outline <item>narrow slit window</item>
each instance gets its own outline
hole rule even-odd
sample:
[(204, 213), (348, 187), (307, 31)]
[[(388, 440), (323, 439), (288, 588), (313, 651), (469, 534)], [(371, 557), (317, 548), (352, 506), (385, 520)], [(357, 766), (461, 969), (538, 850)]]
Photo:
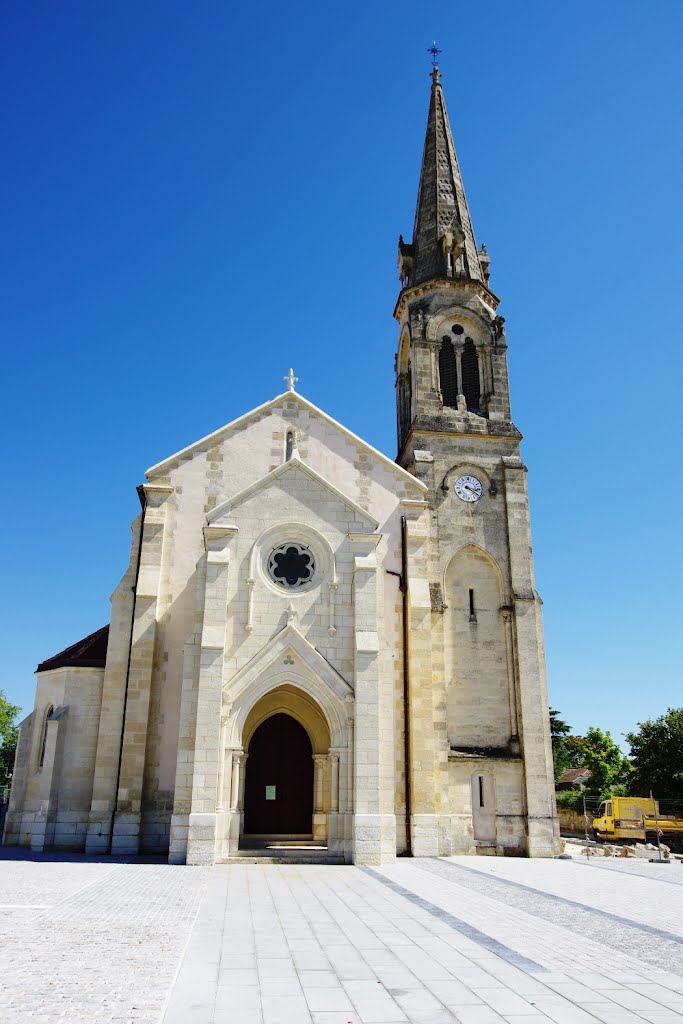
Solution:
[(479, 806), (483, 808), (485, 806), (484, 799), (484, 781), (483, 776), (479, 775), (478, 778), (479, 804)]
[(476, 622), (476, 615), (474, 593), (474, 589), (469, 589), (469, 618), (471, 622)]
[(39, 759), (39, 767), (43, 768), (46, 748), (48, 725), (50, 718), (54, 712), (54, 708), (51, 704), (47, 709), (44, 722)]

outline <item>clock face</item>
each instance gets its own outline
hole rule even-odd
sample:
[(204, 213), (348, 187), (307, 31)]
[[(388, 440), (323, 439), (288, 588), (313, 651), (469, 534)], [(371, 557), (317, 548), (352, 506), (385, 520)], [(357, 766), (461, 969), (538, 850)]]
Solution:
[(470, 475), (464, 475), (457, 478), (455, 485), (455, 494), (462, 500), (468, 502), (476, 502), (482, 497), (483, 491), (482, 483), (475, 477)]

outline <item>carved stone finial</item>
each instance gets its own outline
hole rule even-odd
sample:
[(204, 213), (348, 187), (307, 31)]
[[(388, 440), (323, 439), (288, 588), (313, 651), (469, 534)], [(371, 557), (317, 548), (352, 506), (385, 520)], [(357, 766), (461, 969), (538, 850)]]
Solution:
[(288, 391), (293, 392), (295, 391), (295, 384), (300, 379), (294, 375), (292, 367), (289, 370), (289, 374), (282, 378), (287, 383), (288, 387)]

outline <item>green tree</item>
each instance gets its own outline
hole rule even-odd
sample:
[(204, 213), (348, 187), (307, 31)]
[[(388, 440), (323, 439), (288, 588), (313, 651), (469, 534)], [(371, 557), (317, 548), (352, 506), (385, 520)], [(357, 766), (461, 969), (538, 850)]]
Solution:
[(630, 745), (633, 770), (629, 780), (629, 792), (639, 796), (648, 795), (651, 790), (656, 798), (683, 799), (683, 708), (668, 708), (667, 713), (654, 720), (638, 723), (638, 731), (625, 734)]
[(11, 704), (8, 700), (4, 691), (0, 689), (0, 785), (4, 784), (12, 772), (17, 741), (18, 731), (16, 720), (21, 707)]
[(553, 708), (549, 708), (552, 749), (555, 779), (557, 780), (567, 768), (571, 766), (567, 760), (566, 745), (566, 737), (571, 733), (571, 726), (559, 717), (560, 713)]
[(584, 737), (576, 737), (580, 742), (575, 753), (580, 754), (581, 766), (588, 768), (591, 773), (591, 779), (588, 787), (592, 793), (604, 798), (613, 793), (617, 794), (624, 793), (631, 770), (630, 762), (612, 738), (609, 731), (603, 732), (600, 728), (591, 726)]

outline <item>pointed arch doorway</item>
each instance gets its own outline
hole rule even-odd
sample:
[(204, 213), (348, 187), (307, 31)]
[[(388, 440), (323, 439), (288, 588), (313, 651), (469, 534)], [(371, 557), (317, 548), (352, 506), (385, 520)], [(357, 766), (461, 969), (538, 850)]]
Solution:
[(310, 838), (313, 832), (313, 800), (314, 766), (311, 740), (303, 726), (287, 713), (276, 713), (265, 720), (256, 728), (249, 743), (245, 783), (244, 814), (244, 837), (279, 836)]

